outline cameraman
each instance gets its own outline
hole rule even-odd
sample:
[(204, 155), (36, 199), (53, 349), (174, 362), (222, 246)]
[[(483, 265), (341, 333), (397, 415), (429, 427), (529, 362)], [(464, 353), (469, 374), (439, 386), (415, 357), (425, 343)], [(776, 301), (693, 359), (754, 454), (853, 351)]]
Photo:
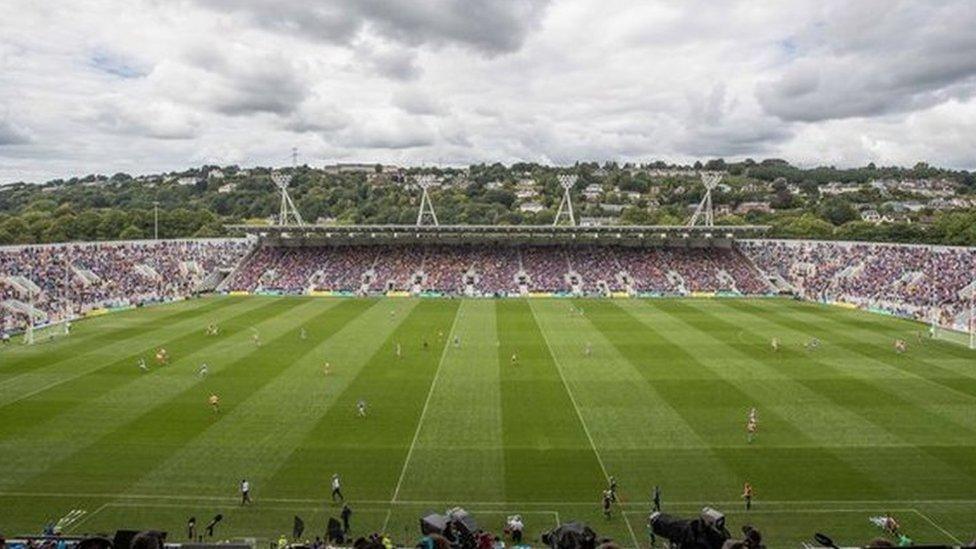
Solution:
[(760, 532), (749, 525), (742, 526), (743, 540), (728, 540), (722, 545), (722, 549), (765, 549), (765, 545), (762, 544), (762, 538)]
[(693, 519), (683, 519), (659, 512), (654, 512), (650, 515), (649, 520), (652, 534), (669, 540), (671, 547), (675, 549), (722, 549), (724, 545), (731, 537), (725, 526), (725, 518), (723, 514), (709, 507), (704, 507), (698, 517)]

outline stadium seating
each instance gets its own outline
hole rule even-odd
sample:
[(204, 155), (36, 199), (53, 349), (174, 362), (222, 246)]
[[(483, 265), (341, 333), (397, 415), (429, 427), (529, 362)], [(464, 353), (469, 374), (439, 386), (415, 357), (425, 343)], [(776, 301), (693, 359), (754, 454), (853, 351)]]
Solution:
[[(838, 242), (748, 240), (731, 247), (692, 247), (560, 246), (396, 245), (301, 247), (261, 245), (237, 269), (221, 289), (294, 293), (318, 290), (364, 293), (428, 291), (451, 295), (516, 295), (529, 292), (572, 292), (594, 296), (614, 292), (674, 294), (727, 291), (748, 295), (765, 294), (775, 287), (813, 300), (846, 302), (863, 308), (875, 308), (922, 320), (930, 320), (934, 314), (940, 324), (965, 329), (970, 299), (976, 289), (976, 250), (965, 248)], [(33, 304), (53, 321), (76, 316), (94, 308), (126, 305), (189, 295), (198, 288), (202, 278), (218, 270), (230, 270), (252, 247), (246, 240), (189, 240), (183, 241), (72, 244), (0, 248), (0, 277), (24, 277), (41, 288)], [(23, 318), (0, 310), (0, 330), (22, 327)], [(23, 299), (12, 284), (0, 284), (0, 301)]]
[(757, 266), (776, 282), (807, 299), (822, 301), (840, 301), (867, 308), (875, 308), (928, 322), (934, 313), (939, 324), (964, 330), (972, 293), (976, 286), (976, 250), (970, 248), (866, 243), (798, 241), (754, 240), (740, 243), (741, 247)]
[[(11, 284), (0, 284), (0, 302), (10, 299), (33, 301), (33, 305), (47, 314), (52, 321), (72, 317), (99, 307), (121, 306), (190, 295), (208, 274), (234, 266), (251, 246), (246, 240), (186, 240), (182, 241), (59, 244), (55, 245), (7, 247), (0, 248), (0, 279), (21, 276), (37, 285), (41, 292), (32, 299), (21, 295)], [(17, 329), (23, 324), (24, 320), (0, 309), (0, 329)]]
[(298, 248), (266, 246), (259, 249), (239, 270), (229, 283), (228, 289), (248, 291), (262, 290), (297, 293), (310, 289), (359, 292), (404, 291), (429, 291), (455, 295), (510, 295), (522, 292), (573, 292), (593, 294), (628, 290), (669, 294), (693, 292), (735, 291), (748, 294), (766, 293), (769, 288), (760, 275), (740, 253), (733, 249), (711, 248), (634, 248), (603, 246), (558, 247), (554, 246), (382, 246), (309, 247)]

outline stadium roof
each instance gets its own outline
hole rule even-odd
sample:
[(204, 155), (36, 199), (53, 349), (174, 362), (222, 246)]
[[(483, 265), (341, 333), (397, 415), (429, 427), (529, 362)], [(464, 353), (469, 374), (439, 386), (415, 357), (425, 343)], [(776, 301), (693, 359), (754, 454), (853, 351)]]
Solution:
[(263, 240), (284, 245), (399, 243), (482, 243), (486, 242), (544, 244), (549, 243), (570, 244), (683, 245), (702, 246), (727, 244), (736, 239), (761, 237), (770, 227), (762, 225), (715, 226), (711, 227), (665, 226), (585, 226), (519, 225), (317, 225), (228, 225), (227, 229), (259, 237)]

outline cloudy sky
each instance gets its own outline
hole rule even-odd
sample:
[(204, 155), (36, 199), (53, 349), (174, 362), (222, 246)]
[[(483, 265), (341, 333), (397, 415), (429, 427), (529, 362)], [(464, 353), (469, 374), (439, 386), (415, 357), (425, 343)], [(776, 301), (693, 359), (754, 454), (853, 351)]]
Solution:
[(6, 0), (0, 4), (0, 182), (31, 181), (89, 173), (149, 173), (206, 164), (285, 165), (294, 146), (307, 164), (359, 161), (411, 164), (532, 161), (567, 164), (577, 160), (685, 160), (777, 156), (802, 165), (913, 164), (920, 160), (954, 168), (976, 168), (976, 1), (898, 0), (727, 1), (717, 0), (73, 0), (69, 2)]

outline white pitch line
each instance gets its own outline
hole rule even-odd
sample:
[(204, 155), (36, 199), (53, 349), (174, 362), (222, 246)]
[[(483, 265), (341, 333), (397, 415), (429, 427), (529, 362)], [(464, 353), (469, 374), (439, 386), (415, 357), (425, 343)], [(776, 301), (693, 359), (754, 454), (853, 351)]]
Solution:
[[(749, 515), (762, 514), (822, 514), (845, 513), (862, 513), (875, 511), (878, 508), (872, 507), (852, 508), (830, 509), (757, 509), (755, 507), (748, 511), (740, 509), (722, 511), (726, 514), (745, 514)], [(907, 513), (917, 513), (917, 510), (913, 508), (899, 508), (887, 509), (887, 511)], [(648, 513), (630, 510), (623, 513), (630, 515), (636, 515), (640, 514), (646, 516)]]
[(76, 531), (79, 526), (87, 521), (104, 510), (110, 504), (106, 503), (98, 507), (91, 513), (89, 513), (82, 517), (77, 521), (69, 526), (67, 529), (69, 531)]
[(962, 546), (963, 542), (948, 531), (946, 530), (925, 514), (922, 513), (916, 509), (912, 509), (916, 514), (947, 536), (956, 543), (961, 544)]
[[(531, 303), (528, 304), (535, 323), (545, 342), (550, 356), (552, 357), (553, 363), (575, 410), (579, 421), (581, 425), (608, 484), (611, 480), (601, 456), (595, 445), (594, 441), (587, 425), (582, 415), (581, 410), (565, 377), (560, 366), (560, 362), (556, 355), (550, 342), (547, 333), (539, 322), (535, 311)], [(623, 515), (628, 530), (634, 543), (634, 547), (639, 548), (640, 544), (629, 521), (625, 515)]]
[(391, 506), (387, 511), (382, 527), (380, 530), (381, 533), (387, 533), (387, 529), (389, 521), (391, 517), (393, 507)]
[[(181, 501), (198, 501), (239, 502), (239, 496), (224, 496), (121, 493), (38, 492), (18, 491), (0, 491), (0, 497), (92, 498), (97, 499), (107, 498), (128, 499), (159, 499)], [(853, 505), (886, 506), (892, 504), (930, 505), (976, 505), (976, 499), (939, 499), (925, 500), (918, 500), (761, 500), (755, 503), (766, 505)], [(489, 501), (445, 500), (354, 500), (358, 503), (385, 505), (431, 505), (454, 504), (515, 507), (528, 506), (592, 506), (593, 502), (571, 501)], [(742, 499), (735, 500), (670, 500), (666, 503), (671, 506), (741, 505)], [(266, 502), (293, 503), (321, 503), (323, 498), (261, 498)], [(631, 507), (650, 507), (649, 503), (633, 502), (618, 502), (618, 506)]]
[(398, 479), (392, 498), (391, 502), (396, 503), (411, 457), (418, 439), (433, 394), (444, 362), (449, 349), (451, 347), (450, 342), (457, 325), (458, 320), (460, 316), (460, 304), (454, 316), (451, 328), (444, 341), (444, 347), (433, 379), (429, 390), (410, 446)]

